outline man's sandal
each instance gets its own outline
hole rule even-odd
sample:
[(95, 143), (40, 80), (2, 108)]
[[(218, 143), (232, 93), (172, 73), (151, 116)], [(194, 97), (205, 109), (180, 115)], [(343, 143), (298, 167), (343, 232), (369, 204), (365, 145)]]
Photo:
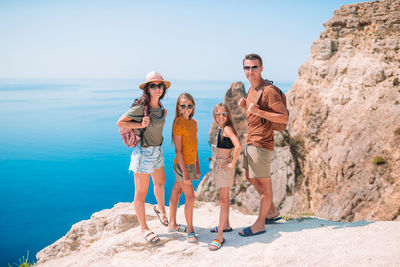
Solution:
[(266, 230), (258, 231), (260, 232), (254, 232), (256, 233), (252, 232), (252, 231), (250, 227), (247, 227), (242, 230), (242, 231), (238, 233), (241, 236), (246, 237), (253, 236), (266, 233)]
[(215, 251), (220, 249), (224, 243), (225, 241), (224, 237), (221, 243), (218, 239), (215, 239), (210, 243), (208, 248), (209, 248), (210, 251)]
[(165, 213), (160, 213), (162, 212), (158, 211), (156, 206), (154, 206), (154, 211), (156, 214), (158, 218), (162, 225), (167, 226), (168, 226), (169, 223)]
[(143, 233), (142, 237), (149, 243), (154, 244), (158, 243), (160, 240), (158, 236), (154, 234), (154, 232), (150, 230), (147, 230), (147, 231)]
[(268, 219), (270, 218), (266, 218), (265, 223), (266, 224), (273, 224), (282, 219), (282, 217), (280, 216), (278, 216), (276, 217)]

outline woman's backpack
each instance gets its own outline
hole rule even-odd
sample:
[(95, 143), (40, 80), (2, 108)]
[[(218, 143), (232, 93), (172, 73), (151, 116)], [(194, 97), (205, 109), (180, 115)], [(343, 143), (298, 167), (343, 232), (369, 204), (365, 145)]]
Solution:
[[(144, 131), (139, 135), (138, 136), (135, 129), (122, 128), (121, 126), (120, 131), (121, 137), (125, 145), (129, 147), (136, 147), (141, 139), (141, 136), (143, 136)], [(144, 115), (145, 117), (149, 116), (149, 109), (148, 105), (144, 105)]]

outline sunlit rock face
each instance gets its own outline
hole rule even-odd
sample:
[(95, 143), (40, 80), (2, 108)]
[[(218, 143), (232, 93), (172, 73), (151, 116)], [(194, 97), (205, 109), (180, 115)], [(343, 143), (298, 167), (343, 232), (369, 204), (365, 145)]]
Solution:
[[(304, 212), (311, 212), (328, 219), (349, 221), (365, 219), (374, 220), (400, 220), (400, 1), (378, 1), (343, 6), (334, 13), (334, 17), (324, 24), (325, 29), (312, 45), (310, 59), (299, 68), (297, 81), (293, 85), (287, 95), (290, 118), (288, 131), (275, 132), (275, 140), (276, 144), (272, 166), (272, 178), (275, 204), (283, 214), (294, 214)], [(254, 189), (247, 181), (243, 181), (244, 175), (240, 158), (236, 170), (235, 184), (231, 189), (231, 203), (243, 211), (253, 213), (258, 211), (258, 195)], [(247, 131), (246, 111), (237, 106), (239, 99), (245, 95), (245, 89), (242, 83), (236, 82), (228, 89), (224, 101), (230, 107), (242, 144), (246, 143)], [(213, 183), (212, 170), (213, 160), (210, 164), (211, 171), (202, 181), (196, 194), (198, 199), (217, 202), (218, 196)], [(217, 126), (213, 125), (210, 130), (210, 144), (215, 144)]]
[(308, 61), (299, 68), (298, 79), (288, 93), (290, 116), (289, 134), (302, 142), (303, 147), (301, 164), (301, 175), (293, 194), (284, 206), (287, 212), (296, 212), (302, 210), (311, 211), (322, 217), (337, 220), (358, 220), (362, 219), (381, 220), (398, 220), (400, 204), (400, 68), (400, 1), (380, 1), (343, 6), (334, 13), (334, 17), (324, 24), (325, 29), (311, 47), (311, 55)]

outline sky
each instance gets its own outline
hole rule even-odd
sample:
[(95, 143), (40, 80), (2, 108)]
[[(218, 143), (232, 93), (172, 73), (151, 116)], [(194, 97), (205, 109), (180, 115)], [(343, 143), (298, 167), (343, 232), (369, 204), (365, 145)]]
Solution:
[(298, 68), (309, 58), (311, 45), (324, 29), (323, 24), (333, 16), (334, 11), (344, 5), (360, 2), (344, 0), (264, 1), (253, 0), (247, 1), (226, 0), (199, 1), (125, 1), (121, 0), (107, 1), (89, 1), (0, 0), (0, 78), (144, 78), (147, 72), (154, 70), (161, 72), (166, 79), (194, 80), (243, 80), (242, 59), (247, 53), (257, 53), (263, 58), (264, 64), (263, 76), (272, 80), (285, 81), (296, 81)]

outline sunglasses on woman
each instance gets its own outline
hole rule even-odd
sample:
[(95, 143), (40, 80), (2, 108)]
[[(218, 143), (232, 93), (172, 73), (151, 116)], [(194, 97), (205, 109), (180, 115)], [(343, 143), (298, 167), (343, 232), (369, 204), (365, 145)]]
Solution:
[(190, 104), (189, 105), (185, 106), (187, 105), (180, 105), (180, 108), (183, 110), (187, 108), (189, 109), (193, 109), (194, 105)]
[(164, 90), (165, 88), (165, 87), (164, 83), (157, 84), (151, 83), (150, 85), (149, 83), (149, 88), (153, 90), (156, 90), (158, 87), (160, 90)]
[(223, 112), (221, 113), (216, 112), (215, 114), (216, 116), (220, 116), (227, 117), (227, 112)]

